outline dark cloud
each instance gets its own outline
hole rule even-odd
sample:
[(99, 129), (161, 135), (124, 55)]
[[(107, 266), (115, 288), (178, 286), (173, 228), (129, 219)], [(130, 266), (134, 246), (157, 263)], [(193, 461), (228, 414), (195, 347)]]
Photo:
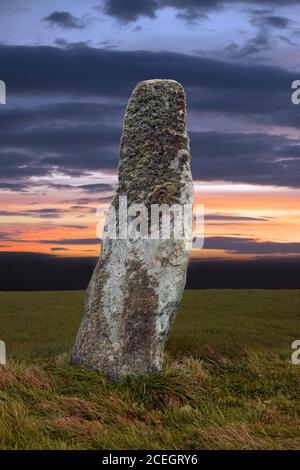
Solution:
[(36, 215), (39, 217), (49, 217), (58, 216), (66, 212), (65, 211), (64, 209), (54, 208), (44, 208), (42, 209), (30, 210), (26, 212), (30, 214)]
[[(21, 94), (25, 95), (46, 94), (88, 95), (109, 96), (127, 98), (136, 84), (142, 80), (151, 79), (155, 77), (177, 79), (187, 88), (208, 88), (216, 91), (220, 88), (224, 90), (235, 91), (260, 92), (265, 91), (266, 94), (290, 90), (291, 82), (297, 78), (296, 74), (276, 67), (257, 65), (246, 65), (227, 63), (223, 61), (169, 52), (127, 51), (117, 51), (84, 47), (63, 49), (55, 47), (41, 46), (1, 46), (0, 47), (1, 78), (9, 85), (11, 94)], [(53, 75), (53, 69), (60, 72)], [(26, 71), (26, 80), (23, 79)]]
[[(274, 35), (274, 30), (288, 29), (292, 25), (292, 21), (288, 18), (282, 16), (269, 14), (271, 10), (258, 10), (252, 9), (250, 13), (250, 24), (255, 27), (256, 31), (255, 35), (244, 42), (242, 41), (239, 43), (234, 42), (215, 52), (215, 56), (231, 61), (250, 61), (252, 60), (261, 61), (265, 60), (266, 54), (269, 51), (273, 49), (277, 39)], [(287, 40), (286, 42), (290, 45), (294, 45), (291, 41)], [(286, 38), (282, 36), (279, 37), (283, 42)]]
[(60, 226), (66, 228), (81, 229), (86, 229), (87, 227), (83, 225), (62, 225)]
[[(26, 190), (27, 186), (26, 182), (18, 183), (0, 182), (0, 190), (4, 190), (20, 192)], [(0, 163), (1, 161), (1, 156), (0, 158)]]
[(82, 205), (74, 205), (70, 207), (70, 210), (75, 211), (79, 211), (92, 214), (92, 213), (96, 213), (96, 208), (92, 207), (90, 207)]
[[(235, 254), (270, 255), (276, 254), (280, 255), (295, 254), (300, 254), (300, 242), (283, 242), (285, 243), (266, 241), (262, 242), (251, 238), (229, 237), (215, 236), (217, 237), (206, 237), (204, 244), (204, 249), (215, 250), (223, 250)], [(37, 243), (49, 245), (99, 245), (99, 240), (95, 238), (65, 238), (63, 239), (35, 240), (33, 241)]]
[[(30, 95), (37, 85), (39, 93), (50, 94), (76, 93), (106, 95), (106, 103), (88, 102), (82, 98), (80, 102), (67, 102), (28, 108), (0, 108), (0, 168), (3, 181), (0, 188), (8, 190), (25, 190), (31, 187), (30, 176), (50, 176), (54, 170), (74, 176), (79, 176), (102, 168), (117, 169), (119, 143), (125, 106), (122, 99), (129, 96), (133, 86), (140, 80), (157, 76), (174, 78), (182, 82), (187, 89), (188, 105), (194, 119), (212, 115), (241, 116), (246, 120), (267, 125), (300, 127), (300, 108), (291, 104), (290, 97), (292, 80), (297, 77), (293, 73), (279, 68), (259, 65), (242, 65), (181, 54), (100, 50), (84, 47), (63, 50), (51, 47), (14, 47), (0, 46), (0, 61), (3, 65), (3, 74), (11, 78), (10, 90)], [(263, 133), (191, 132), (194, 177), (206, 180), (220, 179), (236, 182), (245, 182), (300, 187), (299, 160), (299, 140)], [(114, 189), (110, 187), (82, 185), (76, 188), (85, 192), (96, 193)], [(59, 189), (75, 189), (70, 185), (51, 185)], [(51, 74), (50, 70), (59, 70), (60, 74)], [(120, 97), (119, 102), (112, 101), (116, 96)], [(26, 67), (26, 80), (22, 79)]]
[[(23, 190), (30, 189), (31, 183), (27, 176), (50, 175), (54, 169), (63, 173), (78, 176), (100, 168), (116, 169), (118, 162), (118, 151), (121, 128), (109, 123), (105, 124), (99, 120), (97, 125), (89, 124), (89, 116), (86, 122), (79, 122), (74, 114), (74, 122), (68, 112), (65, 120), (58, 116), (58, 126), (53, 120), (50, 127), (47, 114), (37, 110), (39, 117), (39, 124), (33, 119), (34, 125), (24, 119), (24, 126), (19, 126), (19, 118), (16, 125), (13, 121), (0, 135), (0, 161), (1, 175), (11, 181), (0, 183), (0, 189), (15, 190)], [(192, 168), (195, 179), (210, 180), (222, 179), (227, 181), (300, 187), (300, 141), (296, 138), (290, 139), (283, 135), (273, 135), (265, 133), (234, 133), (209, 131), (211, 132), (191, 132)], [(206, 99), (203, 95), (190, 97), (195, 109), (199, 109), (203, 98), (203, 109), (213, 112), (217, 111), (231, 114), (243, 112), (243, 101), (248, 108), (248, 113), (254, 115), (256, 119), (275, 122), (276, 106), (272, 103), (263, 110), (258, 98), (248, 101), (245, 96), (239, 103), (230, 104), (232, 94), (222, 95), (219, 104), (214, 96), (207, 93)], [(79, 190), (85, 193), (99, 194), (99, 202), (110, 202), (111, 196), (102, 192), (114, 190), (114, 186), (107, 184), (72, 185), (47, 183), (53, 188), (60, 190)], [(281, 112), (277, 120), (292, 121), (292, 114)], [(35, 182), (36, 186), (48, 184), (44, 182)], [(295, 107), (291, 105), (292, 113)], [(83, 112), (81, 119), (85, 119)]]
[(86, 238), (82, 239), (70, 239), (50, 240), (35, 240), (36, 243), (46, 244), (61, 245), (94, 245), (98, 244), (99, 246), (99, 239), (93, 238)]
[(55, 252), (64, 251), (68, 251), (68, 248), (58, 247), (55, 247), (51, 248), (51, 251)]
[(255, 254), (259, 255), (288, 254), (300, 254), (300, 242), (286, 242), (284, 243), (267, 241), (261, 242), (251, 238), (225, 237), (209, 237), (205, 239), (204, 246), (205, 249), (211, 249), (224, 250), (231, 253), (238, 254)]
[(193, 20), (199, 18), (203, 18), (208, 12), (219, 9), (225, 6), (234, 6), (239, 5), (252, 6), (277, 7), (289, 5), (295, 5), (299, 4), (299, 0), (217, 0), (146, 0), (148, 1), (132, 0), (127, 1), (121, 0), (104, 0), (104, 12), (109, 15), (124, 23), (135, 21), (142, 16), (146, 16), (150, 18), (155, 18), (158, 10), (167, 7), (172, 7), (176, 9), (179, 17), (188, 20)]
[(0, 232), (0, 240), (5, 241), (9, 241), (9, 236), (10, 238), (11, 234), (10, 232)]
[(298, 44), (295, 42), (294, 42), (287, 37), (282, 35), (279, 35), (278, 38), (279, 39), (283, 42), (284, 42), (289, 45), (294, 47), (298, 47)]
[(50, 24), (58, 26), (62, 28), (69, 29), (80, 29), (85, 27), (85, 23), (81, 20), (77, 18), (70, 13), (65, 11), (54, 11), (54, 12), (50, 14), (50, 15), (43, 19), (43, 21), (50, 23)]
[(87, 123), (91, 124), (96, 123), (101, 123), (101, 125), (117, 123), (121, 126), (121, 114), (124, 110), (124, 105), (108, 103), (109, 104), (87, 102), (83, 101), (73, 102), (66, 102), (60, 103), (53, 103), (45, 105), (23, 108), (16, 108), (10, 109), (0, 108), (0, 131), (7, 130), (15, 130), (22, 129), (26, 126), (31, 127), (36, 127), (43, 123), (47, 123), (47, 126), (58, 128), (71, 124)]
[(109, 0), (104, 2), (104, 6), (99, 8), (102, 10), (103, 8), (104, 13), (108, 15), (116, 18), (122, 23), (126, 23), (130, 22), (135, 21), (141, 16), (147, 16), (145, 17), (155, 18), (155, 13), (159, 6), (159, 2), (155, 0), (148, 0), (144, 1), (136, 0), (131, 0), (124, 2), (124, 0)]
[[(38, 134), (42, 129), (51, 127), (56, 142), (58, 134), (62, 129), (69, 134), (73, 132), (75, 140), (77, 134), (77, 144), (81, 133), (85, 128), (98, 131), (99, 141), (109, 144), (115, 143), (118, 138), (122, 124), (123, 115), (125, 110), (125, 104), (81, 102), (66, 102), (26, 108), (6, 109), (0, 107), (0, 126), (1, 140), (5, 139), (6, 131), (12, 134), (23, 130), (28, 137), (28, 132)], [(290, 96), (291, 92), (291, 83), (288, 78), (277, 88), (269, 87), (270, 74), (276, 75), (278, 70), (270, 68), (264, 80), (264, 74), (261, 75), (261, 85), (253, 89), (252, 85), (238, 88), (233, 84), (223, 85), (222, 81), (217, 85), (212, 76), (212, 84), (199, 82), (199, 86), (187, 87), (188, 109), (199, 113), (216, 112), (227, 114), (238, 114), (250, 117), (255, 116), (255, 122), (259, 118), (268, 123), (300, 127), (300, 109), (296, 106), (291, 106)], [(238, 67), (232, 65), (232, 74), (241, 72)], [(246, 68), (249, 75), (256, 79), (250, 66)], [(212, 73), (205, 70), (205, 64), (202, 64), (204, 74)], [(11, 160), (12, 156), (8, 156), (7, 161)], [(33, 141), (38, 142), (37, 135)], [(18, 139), (22, 137), (18, 135)]]
[[(224, 89), (220, 86), (216, 93), (213, 89), (205, 88), (193, 89), (188, 91), (188, 101), (190, 109), (195, 112), (204, 114), (211, 113), (220, 113), (229, 116), (242, 116), (250, 122), (271, 125), (277, 124), (278, 125), (299, 128), (300, 119), (300, 110), (298, 106), (291, 106), (290, 96), (291, 92), (289, 87), (280, 91), (256, 90), (230, 90)], [(268, 83), (265, 83), (266, 88)]]
[[(50, 172), (50, 168), (43, 166), (39, 166), (37, 163), (37, 157), (31, 151), (30, 146), (27, 146), (28, 150), (28, 154), (21, 148), (23, 147), (12, 143), (16, 136), (7, 133), (6, 138), (1, 141), (1, 137), (0, 138), (0, 166), (1, 178), (14, 179), (25, 179), (29, 176), (45, 176)], [(0, 189), (3, 189), (15, 191), (24, 191), (27, 187), (26, 181), (22, 182), (0, 182)], [(9, 148), (11, 145), (11, 152)], [(1, 136), (1, 130), (0, 131), (0, 136)]]
[[(114, 191), (115, 185), (110, 184), (106, 183), (99, 183), (79, 185), (51, 184), (49, 182), (49, 187), (58, 189), (77, 190), (81, 191), (85, 193), (98, 194)], [(65, 203), (68, 202), (76, 202), (80, 204), (84, 204), (94, 202), (99, 202), (102, 198), (101, 196), (97, 198), (82, 198), (70, 200), (61, 201)], [(105, 198), (108, 196), (103, 196)]]
[(300, 187), (300, 143), (298, 139), (290, 140), (282, 136), (270, 135), (262, 133), (246, 133), (194, 132), (190, 134), (193, 159), (192, 167), (194, 176), (198, 179), (211, 180), (224, 180), (232, 182), (241, 182), (257, 184)]
[(100, 203), (108, 203), (112, 202), (113, 198), (113, 196), (109, 196), (105, 197), (100, 197), (99, 200)]
[[(293, 21), (289, 18), (277, 14), (273, 14), (271, 9), (260, 10), (262, 9), (251, 9), (250, 12), (250, 23), (258, 28), (261, 32), (270, 30), (270, 32), (273, 28), (278, 29), (287, 29), (292, 25)], [(297, 3), (300, 5), (300, 2)]]
[[(291, 106), (290, 98), (292, 81), (298, 78), (296, 73), (274, 67), (253, 64), (245, 65), (229, 63), (219, 60), (165, 52), (123, 51), (100, 50), (87, 47), (63, 50), (51, 47), (0, 47), (0, 60), (3, 65), (2, 72), (4, 77), (10, 84), (11, 93), (34, 94), (67, 94), (96, 95), (114, 98), (119, 97), (125, 100), (130, 94), (134, 86), (141, 80), (156, 77), (167, 78), (171, 77), (181, 82), (187, 90), (189, 108), (205, 112), (210, 110), (231, 113), (256, 114), (269, 115), (269, 119), (277, 119), (279, 113), (286, 113), (282, 118), (282, 122), (290, 115), (296, 127), (299, 120), (299, 109), (295, 106)], [(96, 124), (101, 123), (101, 127), (106, 127), (103, 137), (112, 135), (106, 128), (114, 122), (120, 127), (125, 104), (109, 104), (85, 103), (65, 103), (28, 110), (5, 112), (0, 113), (0, 128), (4, 130), (12, 124), (22, 126), (31, 120), (31, 127), (42, 121), (47, 121), (47, 126), (55, 124), (54, 131), (70, 122)], [(250, 53), (251, 46), (247, 45), (248, 52), (245, 47), (241, 54)], [(25, 72), (24, 65), (26, 62), (26, 82), (22, 78)], [(50, 70), (59, 70), (61, 73), (53, 75)]]
[(80, 198), (65, 200), (60, 201), (63, 203), (75, 203), (79, 205), (93, 203), (98, 203), (101, 198), (97, 198), (83, 197), (84, 198)]
[(261, 222), (270, 220), (267, 218), (259, 218), (243, 216), (233, 216), (229, 215), (213, 214), (209, 214), (205, 215), (205, 221), (227, 221), (231, 222), (248, 221), (256, 221)]
[(272, 47), (272, 39), (267, 31), (263, 29), (257, 33), (254, 37), (249, 39), (244, 45), (240, 46), (236, 44), (232, 44), (226, 47), (223, 51), (227, 59), (233, 59), (235, 60), (240, 59), (244, 59), (249, 57), (256, 56), (271, 49)]
[(84, 184), (86, 185), (77, 186), (77, 188), (79, 188), (85, 192), (86, 193), (100, 193), (104, 191), (110, 191), (114, 189), (114, 186), (107, 184), (99, 183), (101, 184)]
[(275, 28), (281, 29), (285, 29), (289, 27), (291, 23), (291, 20), (285, 17), (281, 16), (274, 15), (270, 15), (265, 17), (264, 18), (265, 24), (271, 26)]
[[(30, 176), (50, 176), (55, 166), (73, 176), (79, 176), (85, 171), (107, 167), (111, 168), (117, 165), (118, 157), (118, 149), (121, 130), (121, 121), (124, 108), (118, 105), (106, 105), (86, 103), (63, 103), (36, 107), (29, 109), (1, 109), (0, 116), (0, 162), (1, 176), (7, 179), (24, 179)], [(29, 182), (25, 182), (14, 188), (11, 183), (3, 182), (3, 188), (10, 190), (25, 190)], [(56, 189), (72, 189), (72, 185), (57, 185)], [(82, 188), (93, 191), (93, 187)]]
[(11, 211), (1, 210), (0, 212), (0, 216), (3, 217), (15, 216), (24, 217), (51, 218), (55, 218), (60, 217), (63, 213), (67, 212), (65, 210), (56, 208), (45, 208), (43, 209), (30, 210), (22, 211)]

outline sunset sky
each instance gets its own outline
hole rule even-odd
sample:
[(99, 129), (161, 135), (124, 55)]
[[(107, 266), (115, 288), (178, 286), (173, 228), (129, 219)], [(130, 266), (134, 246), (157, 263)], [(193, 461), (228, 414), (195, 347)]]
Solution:
[(98, 0), (54, 0), (41, 2), (36, 0), (0, 0), (0, 77), (7, 85), (7, 104), (0, 107), (0, 250), (4, 252), (31, 252), (65, 256), (96, 256), (99, 252), (99, 243), (96, 239), (96, 226), (103, 218), (114, 191), (117, 180), (118, 149), (125, 106), (134, 86), (141, 80), (155, 78), (172, 78), (181, 82), (187, 91), (188, 117), (192, 156), (192, 169), (195, 185), (195, 203), (205, 204), (205, 249), (193, 253), (194, 257), (209, 259), (268, 257), (294, 257), (300, 255), (300, 107), (291, 103), (291, 81), (300, 78), (300, 0), (239, 1), (225, 0), (148, 0), (144, 1)]

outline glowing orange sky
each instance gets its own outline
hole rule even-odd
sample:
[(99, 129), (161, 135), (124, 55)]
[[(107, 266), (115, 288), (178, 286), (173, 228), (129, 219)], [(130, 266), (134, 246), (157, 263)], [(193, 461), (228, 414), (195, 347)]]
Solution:
[[(79, 194), (74, 190), (52, 191), (40, 190), (36, 193), (20, 193), (4, 192), (0, 193), (3, 209), (0, 216), (1, 232), (0, 251), (20, 251), (44, 253), (67, 256), (97, 256), (99, 252), (99, 243), (93, 241), (96, 237), (96, 225), (102, 217), (108, 204), (101, 204), (102, 216), (96, 216), (97, 194)], [(233, 237), (253, 239), (256, 241), (279, 242), (283, 243), (300, 242), (300, 190), (283, 188), (256, 186), (218, 182), (207, 183), (195, 182), (195, 204), (204, 204), (205, 216), (209, 216), (205, 222), (205, 237)], [(226, 258), (239, 257), (248, 258), (254, 256), (250, 254), (237, 254), (221, 249), (207, 249), (194, 251), (193, 256), (207, 258)], [(58, 213), (45, 213), (41, 215), (38, 211), (50, 208)], [(227, 220), (210, 220), (215, 216), (227, 216)], [(80, 198), (90, 199), (84, 204), (77, 203)], [(246, 220), (229, 219), (231, 217), (246, 218)], [(105, 197), (112, 194), (107, 192), (100, 195)]]

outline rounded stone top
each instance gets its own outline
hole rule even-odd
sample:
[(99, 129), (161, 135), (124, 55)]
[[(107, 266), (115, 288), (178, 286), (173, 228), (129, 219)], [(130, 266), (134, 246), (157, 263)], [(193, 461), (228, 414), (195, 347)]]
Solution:
[(152, 79), (148, 80), (140, 81), (136, 86), (133, 91), (132, 95), (133, 97), (136, 93), (140, 93), (144, 91), (144, 90), (148, 90), (152, 88), (154, 92), (158, 90), (162, 90), (167, 91), (167, 90), (174, 91), (185, 94), (183, 86), (177, 81), (172, 79)]
[(139, 135), (153, 133), (157, 135), (176, 132), (177, 133), (184, 133), (186, 121), (186, 98), (183, 86), (178, 82), (172, 79), (152, 79), (139, 82), (134, 89), (128, 103), (126, 111), (124, 126), (124, 132), (130, 131), (135, 136), (137, 132)]
[(119, 181), (118, 194), (127, 195), (129, 203), (144, 203), (148, 208), (152, 204), (169, 204), (178, 203), (181, 199), (181, 176), (184, 170), (189, 168), (189, 144), (186, 126), (186, 106), (185, 93), (181, 84), (174, 80), (153, 79), (140, 82), (135, 88), (128, 103), (125, 116), (120, 152)]

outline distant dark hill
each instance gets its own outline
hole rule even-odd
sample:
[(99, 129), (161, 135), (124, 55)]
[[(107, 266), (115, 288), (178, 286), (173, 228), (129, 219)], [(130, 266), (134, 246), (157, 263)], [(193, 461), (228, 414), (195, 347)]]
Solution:
[(283, 258), (277, 260), (268, 258), (245, 261), (234, 260), (218, 261), (205, 261), (191, 260), (189, 266), (187, 282), (186, 287), (190, 289), (225, 288), (285, 289), (300, 289), (300, 257), (293, 259)]
[[(2, 253), (0, 255), (0, 291), (9, 291), (66, 290), (77, 290), (86, 288), (97, 259), (89, 257), (80, 258), (76, 257), (61, 258), (49, 255), (30, 253)], [(187, 289), (230, 288), (253, 288), (270, 289), (283, 288), (300, 289), (300, 257), (293, 259), (282, 258), (275, 260), (271, 258), (247, 261), (239, 261), (191, 260), (188, 271)]]
[(7, 290), (11, 290), (15, 291), (22, 290), (28, 291), (43, 290), (72, 290), (85, 289), (96, 262), (96, 258), (87, 257), (87, 258), (72, 257), (68, 258), (62, 258), (49, 255), (30, 253), (0, 253), (0, 263), (1, 267), (0, 278), (0, 291)]

